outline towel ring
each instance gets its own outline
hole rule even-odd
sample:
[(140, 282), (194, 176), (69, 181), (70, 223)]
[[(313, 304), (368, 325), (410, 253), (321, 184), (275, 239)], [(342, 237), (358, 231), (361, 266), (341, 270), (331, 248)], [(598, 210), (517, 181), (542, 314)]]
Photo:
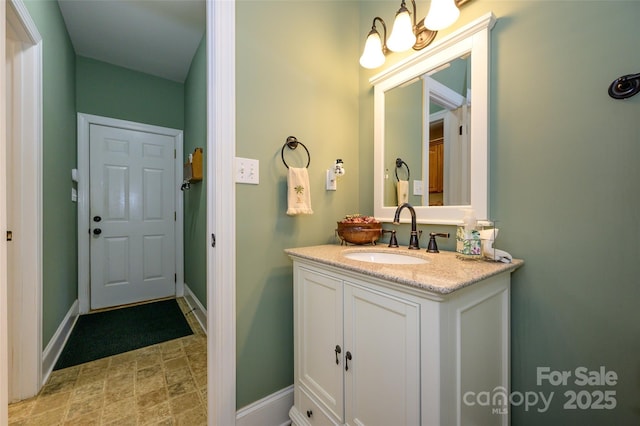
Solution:
[(290, 137), (287, 137), (286, 141), (281, 150), (281, 157), (283, 162), (288, 169), (289, 167), (284, 158), (284, 151), (285, 147), (289, 147), (289, 149), (294, 150), (300, 145), (304, 148), (306, 152), (308, 157), (308, 161), (306, 167), (307, 168), (309, 167), (310, 161), (310, 155), (309, 151), (303, 143), (297, 140), (297, 138), (293, 136), (288, 136)]
[(399, 181), (397, 170), (402, 167), (403, 164), (406, 167), (407, 171), (407, 181), (411, 180), (410, 179), (410, 171), (408, 166), (401, 158), (397, 158), (396, 161), (396, 166), (395, 173), (397, 181)]

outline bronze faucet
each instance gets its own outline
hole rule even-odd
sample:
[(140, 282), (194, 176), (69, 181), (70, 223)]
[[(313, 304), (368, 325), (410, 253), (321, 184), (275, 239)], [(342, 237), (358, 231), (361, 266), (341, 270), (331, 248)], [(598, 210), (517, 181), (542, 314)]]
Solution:
[(415, 209), (409, 203), (405, 203), (397, 207), (395, 214), (393, 223), (397, 225), (399, 222), (400, 213), (405, 207), (409, 209), (411, 216), (411, 233), (410, 238), (409, 245), (408, 249), (419, 249), (418, 235), (416, 223), (416, 216)]

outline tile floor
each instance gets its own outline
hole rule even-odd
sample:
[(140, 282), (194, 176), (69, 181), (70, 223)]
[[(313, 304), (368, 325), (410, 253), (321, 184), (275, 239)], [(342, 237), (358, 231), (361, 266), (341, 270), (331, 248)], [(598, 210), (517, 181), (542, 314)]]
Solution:
[[(192, 314), (187, 314), (186, 318), (194, 331), (193, 335), (53, 372), (39, 394), (32, 398), (9, 405), (9, 425), (40, 425), (44, 426), (61, 425), (207, 425), (207, 419), (207, 377), (206, 336)], [(189, 308), (185, 301), (179, 297), (178, 301), (183, 312), (188, 312)]]

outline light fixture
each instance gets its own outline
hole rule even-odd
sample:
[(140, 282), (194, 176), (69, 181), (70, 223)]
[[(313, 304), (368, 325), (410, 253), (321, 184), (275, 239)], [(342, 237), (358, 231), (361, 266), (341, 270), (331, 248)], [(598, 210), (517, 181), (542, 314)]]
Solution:
[[(370, 69), (380, 67), (385, 62), (386, 44), (386, 34), (387, 36), (386, 26), (383, 20), (379, 17), (375, 17), (372, 24), (372, 27), (367, 37), (363, 53), (359, 61), (362, 67)], [(380, 21), (383, 27), (384, 33), (384, 39), (381, 39), (376, 27), (376, 20)]]
[[(458, 7), (472, 0), (432, 0), (429, 12), (426, 18), (416, 22), (416, 5), (415, 0), (411, 0), (413, 16), (406, 5), (406, 1), (402, 0), (400, 8), (396, 14), (391, 33), (387, 41), (387, 34), (386, 25), (383, 19), (379, 17), (374, 18), (371, 30), (367, 37), (363, 53), (360, 59), (360, 64), (367, 69), (376, 68), (384, 64), (387, 51), (401, 52), (411, 49), (420, 50), (426, 47), (434, 40), (438, 30), (443, 29), (454, 23), (459, 15)], [(384, 31), (384, 36), (382, 39), (376, 27), (376, 20), (382, 24)]]
[(425, 27), (431, 30), (436, 31), (441, 30), (453, 24), (458, 19), (460, 12), (456, 3), (455, 0), (431, 0), (430, 8), (424, 20)]
[[(396, 15), (392, 30), (387, 43), (387, 47), (394, 52), (402, 52), (408, 50), (415, 44), (416, 40), (410, 13), (406, 7), (405, 0), (402, 0), (401, 6)], [(414, 5), (414, 17), (415, 15), (415, 2)]]

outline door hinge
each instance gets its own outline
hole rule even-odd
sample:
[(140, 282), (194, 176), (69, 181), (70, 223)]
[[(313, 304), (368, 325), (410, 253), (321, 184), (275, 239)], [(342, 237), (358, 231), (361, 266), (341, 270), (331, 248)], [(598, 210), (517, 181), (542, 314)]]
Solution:
[(177, 221), (177, 213), (178, 212), (174, 211), (174, 221)]
[(177, 283), (177, 274), (174, 274), (174, 283)]
[(459, 126), (459, 135), (462, 135), (463, 133), (463, 126), (461, 126), (463, 125)]
[(212, 233), (211, 236), (211, 247), (215, 247), (216, 245), (216, 239), (215, 234)]
[(177, 158), (177, 153), (175, 148), (174, 151), (174, 159)]
[(6, 234), (6, 241), (12, 241), (13, 235), (12, 236), (12, 231), (7, 231)]

